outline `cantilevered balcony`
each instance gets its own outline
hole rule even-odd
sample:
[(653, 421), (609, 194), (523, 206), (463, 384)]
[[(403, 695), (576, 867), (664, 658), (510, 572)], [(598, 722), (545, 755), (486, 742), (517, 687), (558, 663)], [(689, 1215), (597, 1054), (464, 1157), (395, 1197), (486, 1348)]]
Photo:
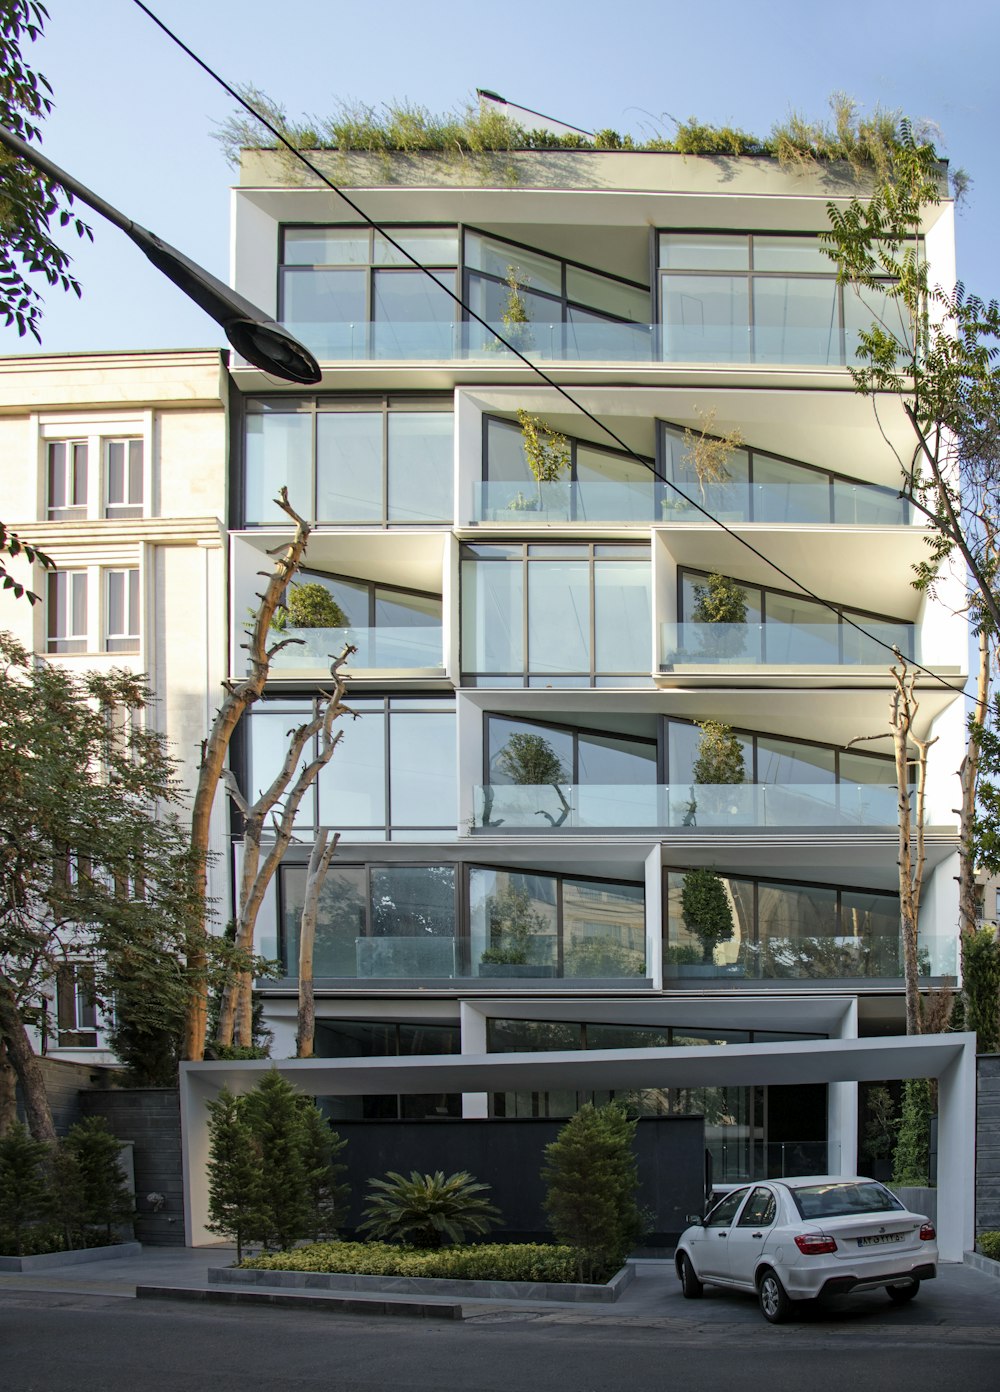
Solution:
[(805, 827), (864, 830), (896, 826), (898, 797), (894, 786), (883, 784), (828, 783), (824, 784), (753, 784), (727, 785), (635, 784), (481, 785), (476, 787), (474, 831), (480, 834), (567, 831), (665, 832), (691, 829), (729, 831), (741, 829)]

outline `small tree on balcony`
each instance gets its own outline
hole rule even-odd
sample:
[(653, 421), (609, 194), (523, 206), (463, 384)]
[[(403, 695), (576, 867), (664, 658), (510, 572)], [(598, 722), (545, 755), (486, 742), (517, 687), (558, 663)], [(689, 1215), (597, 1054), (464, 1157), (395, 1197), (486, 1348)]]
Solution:
[(705, 503), (707, 486), (728, 483), (732, 477), (727, 465), (733, 453), (745, 445), (744, 437), (737, 428), (721, 436), (713, 433), (716, 415), (715, 409), (707, 411), (695, 407), (700, 423), (697, 431), (685, 427), (683, 462), (686, 470), (693, 474), (697, 481), (702, 502)]
[(497, 757), (497, 769), (515, 784), (525, 786), (542, 786), (558, 784), (567, 781), (567, 773), (560, 759), (546, 739), (539, 734), (514, 732), (510, 735)]
[(708, 868), (697, 868), (686, 872), (683, 879), (681, 911), (685, 926), (701, 943), (704, 963), (710, 965), (713, 961), (715, 946), (733, 939), (734, 925), (732, 910), (724, 882), (716, 872)]
[(698, 728), (701, 732), (697, 754), (692, 767), (692, 777), (695, 785), (731, 785), (746, 783), (746, 771), (743, 746), (730, 725), (710, 720), (698, 723)]
[(290, 628), (317, 629), (336, 629), (348, 627), (348, 619), (341, 607), (326, 587), (317, 581), (291, 586), (286, 606), (276, 610), (271, 627), (280, 631)]
[(740, 629), (746, 622), (748, 607), (746, 592), (738, 582), (720, 573), (712, 572), (704, 585), (694, 585), (695, 605), (691, 616), (694, 623), (704, 625), (703, 642), (709, 651), (719, 656), (737, 656), (745, 646), (745, 635)]

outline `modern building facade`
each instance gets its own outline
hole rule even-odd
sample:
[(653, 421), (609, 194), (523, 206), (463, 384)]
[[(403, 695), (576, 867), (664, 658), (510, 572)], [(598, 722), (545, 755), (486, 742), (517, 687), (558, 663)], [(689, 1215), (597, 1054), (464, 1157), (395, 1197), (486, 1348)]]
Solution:
[[(168, 738), (183, 787), (194, 788), (200, 752), (227, 668), (228, 620), (226, 605), (226, 460), (229, 387), (225, 355), (213, 350), (0, 357), (0, 517), (26, 541), (40, 547), (57, 565), (51, 573), (10, 562), (10, 570), (42, 597), (38, 606), (5, 594), (0, 599), (0, 622), (30, 650), (76, 672), (122, 667), (147, 674), (154, 699), (145, 717)], [(104, 1021), (90, 994), (91, 969), (85, 957), (62, 964), (52, 985), (45, 1021), (34, 1042), (40, 1051), (71, 1060), (114, 1062), (105, 1040)], [(225, 814), (220, 798), (213, 838), (215, 853), (210, 892), (219, 905), (228, 903)]]
[[(895, 450), (910, 447), (898, 402), (859, 398), (847, 370), (860, 331), (882, 307), (840, 285), (818, 242), (829, 200), (847, 200), (856, 188), (837, 171), (791, 174), (770, 161), (558, 149), (459, 165), (437, 156), (317, 156), (383, 232), (362, 223), (332, 192), (270, 152), (246, 151), (234, 203), (234, 284), (311, 347), (324, 369), (316, 391), (289, 391), (235, 360), (230, 507), (230, 674), (243, 672), (242, 628), (268, 554), (288, 533), (272, 498), (283, 483), (299, 511), (316, 521), (301, 582), (322, 585), (344, 612), (344, 627), (296, 631), (233, 750), (245, 792), (266, 784), (344, 642), (354, 643), (345, 738), (300, 811), (297, 835), (260, 914), (258, 948), (283, 965), (261, 988), (276, 1057), (294, 1054), (298, 930), (310, 843), (319, 825), (342, 833), (321, 900), (316, 950), (317, 1054), (326, 1059), (800, 1042), (902, 1033), (895, 775), (887, 729), (893, 647), (922, 665), (918, 733), (937, 737), (930, 754), (920, 962), (928, 985), (956, 975), (956, 803), (968, 642), (946, 577), (932, 597), (911, 588), (911, 565), (927, 556), (924, 530), (899, 498)], [(629, 1092), (642, 1112), (703, 1111), (718, 1180), (856, 1167), (858, 1083), (681, 1087), (671, 1083)], [(518, 1086), (508, 1091), (331, 1098), (333, 1116), (564, 1115), (604, 1091)], [(946, 199), (929, 213), (923, 244), (936, 281), (954, 281), (952, 206)], [(523, 429), (526, 417), (563, 462), (555, 480), (536, 482)], [(697, 439), (730, 443), (699, 467)], [(721, 742), (729, 757), (728, 782), (710, 773)], [(501, 335), (546, 372), (548, 382), (504, 346)]]

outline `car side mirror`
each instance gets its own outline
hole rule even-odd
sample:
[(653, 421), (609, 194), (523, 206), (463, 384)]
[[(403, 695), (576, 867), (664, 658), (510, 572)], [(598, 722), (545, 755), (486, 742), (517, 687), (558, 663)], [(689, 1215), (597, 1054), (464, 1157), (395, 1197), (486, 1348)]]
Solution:
[(689, 1214), (684, 1217), (688, 1225), (704, 1225), (704, 1217), (700, 1214)]

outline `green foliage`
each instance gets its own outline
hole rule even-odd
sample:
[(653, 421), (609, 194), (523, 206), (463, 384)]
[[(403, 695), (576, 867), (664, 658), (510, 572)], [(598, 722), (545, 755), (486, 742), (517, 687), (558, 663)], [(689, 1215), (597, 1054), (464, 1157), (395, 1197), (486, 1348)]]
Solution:
[(671, 148), (680, 153), (688, 155), (705, 155), (758, 156), (772, 153), (770, 144), (738, 128), (727, 126), (716, 127), (700, 122), (693, 116), (686, 121), (679, 123)]
[(360, 1228), (371, 1233), (373, 1237), (428, 1248), (463, 1242), (468, 1234), (483, 1236), (502, 1221), (499, 1210), (485, 1198), (490, 1186), (478, 1182), (467, 1172), (423, 1174), (413, 1171), (408, 1178), (390, 1170), (385, 1179), (369, 1180), (369, 1196)]
[(701, 734), (697, 753), (692, 770), (693, 782), (697, 785), (735, 785), (747, 782), (743, 746), (730, 725), (712, 720), (698, 723)]
[(747, 610), (746, 592), (738, 582), (719, 573), (713, 573), (708, 576), (706, 585), (694, 585), (695, 606), (692, 613), (692, 621), (701, 624), (742, 624), (746, 622)]
[(642, 976), (645, 970), (645, 959), (642, 951), (629, 947), (610, 934), (589, 936), (574, 935), (565, 953), (564, 976), (576, 978), (618, 978)]
[(571, 446), (566, 436), (556, 431), (538, 417), (520, 408), (516, 414), (522, 431), (524, 452), (531, 471), (539, 485), (557, 482), (571, 463)]
[(894, 1184), (924, 1186), (929, 1183), (929, 1159), (930, 1123), (933, 1111), (930, 1081), (925, 1079), (911, 1079), (904, 1082), (900, 1123), (893, 1158), (893, 1171), (892, 1180)]
[(734, 930), (733, 913), (723, 880), (716, 872), (706, 867), (700, 867), (686, 872), (683, 879), (681, 906), (682, 918), (688, 930), (698, 938), (702, 945), (704, 962), (709, 965), (713, 960), (715, 946), (732, 939)]
[(80, 675), (33, 657), (8, 634), (0, 634), (0, 824), (4, 829), (0, 907), (0, 984), (29, 1023), (38, 996), (68, 956), (83, 955), (93, 962), (96, 1000), (106, 1008), (115, 999), (112, 1042), (137, 1082), (174, 1081), (173, 1061), (188, 999), (188, 986), (179, 967), (194, 900), (187, 834), (173, 810), (181, 795), (167, 741), (144, 715), (150, 697), (138, 676), (116, 669)]
[(488, 896), (486, 902), (487, 919), (489, 927), (489, 944), (482, 954), (481, 961), (496, 964), (526, 964), (529, 960), (529, 951), (533, 937), (547, 934), (551, 923), (533, 905), (532, 897), (526, 889), (508, 886), (501, 891)]
[(427, 1251), (376, 1242), (358, 1243), (316, 1243), (297, 1248), (294, 1252), (264, 1255), (243, 1261), (242, 1268), (284, 1271), (302, 1271), (381, 1276), (410, 1276), (445, 1279), (528, 1281), (565, 1283), (577, 1280), (577, 1255), (570, 1247), (539, 1244), (513, 1244), (489, 1243), (467, 1246), (453, 1246)]
[(568, 776), (562, 762), (546, 739), (538, 734), (516, 732), (510, 735), (497, 757), (497, 770), (515, 784), (526, 786), (541, 786), (564, 783)]
[(867, 1116), (862, 1139), (864, 1153), (873, 1160), (888, 1159), (892, 1153), (897, 1134), (898, 1126), (895, 1103), (889, 1089), (882, 1084), (868, 1086), (864, 1097)]
[(346, 1143), (330, 1129), (318, 1106), (287, 1083), (273, 1069), (248, 1093), (236, 1098), (224, 1088), (209, 1108), (209, 1188), (210, 1230), (235, 1239), (239, 1254), (247, 1241), (260, 1241), (265, 1248), (276, 1245), (284, 1250), (307, 1236), (330, 1236), (342, 1221), (348, 1190), (339, 1180), (345, 1167), (336, 1160)]
[(348, 620), (341, 607), (326, 587), (317, 581), (292, 586), (288, 597), (287, 606), (276, 611), (272, 626), (280, 631), (289, 628), (348, 628)]
[(24, 1256), (26, 1238), (34, 1225), (48, 1214), (50, 1208), (49, 1193), (43, 1169), (48, 1153), (48, 1146), (32, 1139), (23, 1125), (16, 1123), (0, 1141), (0, 1252)]
[(978, 1234), (976, 1241), (979, 1252), (984, 1256), (994, 1261), (1000, 1262), (1000, 1231), (988, 1231)]
[(886, 110), (876, 105), (871, 116), (861, 117), (856, 102), (842, 92), (835, 92), (829, 99), (832, 122), (810, 122), (798, 113), (791, 113), (786, 122), (777, 124), (772, 130), (768, 148), (783, 165), (805, 168), (837, 161), (847, 161), (857, 178), (872, 173), (881, 180), (892, 176), (905, 137), (900, 128), (903, 123), (899, 112)]
[[(49, 556), (38, 548), (22, 542), (17, 533), (10, 530), (0, 521), (0, 558), (4, 557), (14, 558), (20, 555), (30, 564), (38, 562), (47, 571), (55, 568), (54, 563)], [(40, 603), (41, 597), (36, 593), (28, 589), (8, 573), (5, 563), (0, 559), (0, 590), (11, 592), (14, 598), (27, 598), (30, 604)], [(2, 158), (0, 158), (0, 168), (2, 168)]]
[(1000, 1052), (1000, 943), (995, 927), (983, 927), (977, 931), (962, 933), (962, 971), (966, 1026), (977, 1034), (977, 1050), (982, 1053)]
[(107, 1241), (111, 1241), (115, 1226), (130, 1222), (134, 1215), (134, 1206), (120, 1162), (120, 1143), (110, 1132), (103, 1118), (94, 1116), (85, 1119), (71, 1128), (62, 1144), (75, 1163), (78, 1175), (85, 1223), (92, 1227), (103, 1227)]
[[(0, 148), (0, 318), (8, 325), (15, 324), (21, 337), (28, 333), (39, 343), (43, 298), (28, 279), (38, 275), (50, 286), (81, 294), (80, 284), (69, 271), (71, 256), (53, 241), (49, 231), (54, 218), (61, 227), (72, 226), (77, 236), (92, 239), (90, 227), (74, 214), (72, 196), (25, 161)], [(28, 144), (41, 145), (40, 123), (52, 110), (51, 88), (44, 76), (33, 69), (21, 51), (40, 36), (49, 14), (39, 0), (0, 0), (0, 123)]]
[(570, 1246), (576, 1251), (578, 1277), (582, 1280), (605, 1279), (619, 1267), (641, 1233), (641, 1218), (635, 1199), (638, 1180), (632, 1144), (636, 1125), (620, 1104), (612, 1103), (598, 1109), (588, 1102), (561, 1129), (556, 1140), (546, 1147), (542, 1177), (548, 1187), (545, 1206), (556, 1242)]

